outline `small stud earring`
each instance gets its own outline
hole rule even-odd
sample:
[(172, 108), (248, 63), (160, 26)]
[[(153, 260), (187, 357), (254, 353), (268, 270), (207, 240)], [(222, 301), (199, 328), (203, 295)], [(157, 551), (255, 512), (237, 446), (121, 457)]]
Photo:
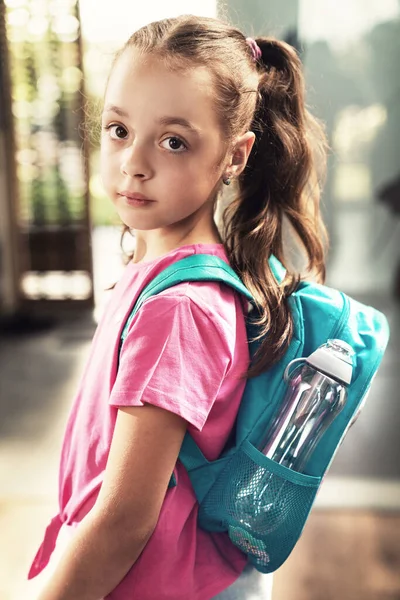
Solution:
[(231, 184), (231, 178), (228, 176), (227, 176), (223, 178), (223, 183), (228, 186)]

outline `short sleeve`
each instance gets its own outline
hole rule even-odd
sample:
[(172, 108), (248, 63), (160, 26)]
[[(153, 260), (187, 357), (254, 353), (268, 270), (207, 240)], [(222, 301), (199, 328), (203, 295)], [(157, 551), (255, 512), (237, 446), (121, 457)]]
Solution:
[(128, 334), (121, 349), (120, 364), (109, 402), (113, 406), (141, 406), (146, 403), (152, 404), (178, 414), (197, 429), (201, 430), (218, 395), (220, 387), (232, 361), (232, 344), (229, 331), (220, 323), (215, 320), (191, 298), (183, 295), (170, 296), (158, 295), (145, 302), (132, 321)]

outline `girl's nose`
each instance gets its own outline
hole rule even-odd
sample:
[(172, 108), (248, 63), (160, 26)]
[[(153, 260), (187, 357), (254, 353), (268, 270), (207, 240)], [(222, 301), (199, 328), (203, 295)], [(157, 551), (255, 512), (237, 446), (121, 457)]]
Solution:
[(143, 150), (139, 148), (138, 144), (134, 142), (129, 148), (126, 148), (121, 164), (120, 169), (122, 175), (127, 175), (132, 178), (149, 179), (152, 175), (152, 169), (147, 159)]

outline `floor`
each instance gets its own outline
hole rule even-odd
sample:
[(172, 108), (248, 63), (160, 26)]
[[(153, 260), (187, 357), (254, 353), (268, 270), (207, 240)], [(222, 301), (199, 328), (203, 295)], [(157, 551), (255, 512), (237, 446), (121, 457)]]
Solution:
[(275, 574), (273, 600), (400, 600), (400, 515), (384, 512), (340, 510), (342, 511), (319, 511), (313, 512), (300, 540), (287, 561)]

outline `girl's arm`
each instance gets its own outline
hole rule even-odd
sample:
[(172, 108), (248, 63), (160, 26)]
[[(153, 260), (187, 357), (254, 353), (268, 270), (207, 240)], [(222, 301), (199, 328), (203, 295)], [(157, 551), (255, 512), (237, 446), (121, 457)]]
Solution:
[(158, 407), (147, 404), (143, 406), (119, 409), (104, 479), (96, 504), (77, 529), (53, 576), (38, 600), (99, 600), (112, 591), (124, 577), (140, 555), (155, 527), (168, 485), (186, 430), (187, 422), (179, 416)]

